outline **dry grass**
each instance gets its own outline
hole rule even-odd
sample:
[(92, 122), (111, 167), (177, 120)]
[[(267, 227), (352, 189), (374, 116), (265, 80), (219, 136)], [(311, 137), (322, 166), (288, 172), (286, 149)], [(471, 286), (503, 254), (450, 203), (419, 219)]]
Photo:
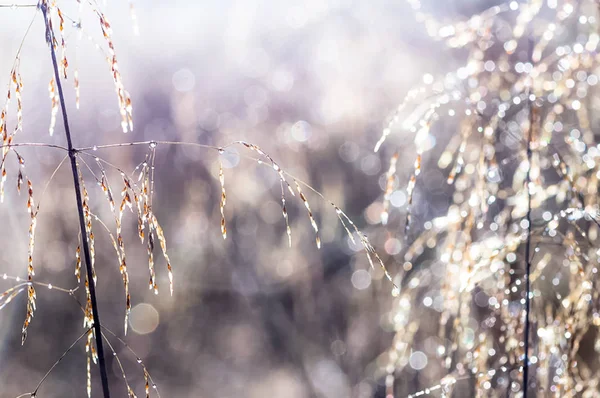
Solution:
[[(175, 293), (179, 276), (167, 250), (167, 240), (175, 231), (163, 230), (153, 199), (166, 193), (156, 191), (156, 165), (163, 149), (182, 146), (199, 152), (219, 166), (214, 185), (219, 186), (219, 225), (214, 224), (214, 233), (228, 239), (228, 214), (235, 200), (233, 179), (225, 176), (223, 161), (226, 149), (238, 147), (243, 160), (269, 169), (277, 179), (285, 238), (292, 247), (291, 205), (305, 209), (304, 219), (319, 250), (321, 246), (320, 216), (313, 200), (330, 205), (351, 243), (362, 245), (370, 267), (384, 274), (395, 297), (385, 323), (395, 335), (392, 344), (377, 361), (379, 377), (385, 379), (387, 397), (437, 395), (446, 396), (598, 396), (600, 381), (596, 355), (589, 355), (591, 345), (599, 353), (600, 301), (597, 283), (599, 226), (598, 219), (599, 151), (595, 131), (600, 121), (596, 114), (600, 68), (599, 46), (600, 10), (597, 0), (533, 0), (527, 3), (510, 2), (490, 8), (459, 22), (442, 22), (418, 0), (407, 0), (430, 38), (466, 52), (464, 64), (453, 72), (423, 76), (423, 84), (410, 90), (386, 122), (374, 149), (389, 156), (389, 166), (382, 180), (381, 223), (388, 236), (402, 239), (405, 245), (397, 255), (382, 258), (368, 238), (339, 206), (286, 169), (259, 145), (240, 140), (218, 146), (158, 139), (82, 147), (26, 142), (35, 135), (23, 131), (23, 78), (20, 72), (20, 48), (10, 73), (6, 102), (0, 114), (2, 145), (0, 200), (14, 180), (17, 196), (26, 183), (29, 221), (27, 276), (23, 278), (3, 277), (15, 282), (0, 296), (0, 310), (26, 291), (26, 312), (22, 332), (23, 344), (36, 309), (36, 289), (42, 286), (74, 297), (78, 289), (59, 288), (36, 281), (35, 232), (44, 192), (27, 177), (24, 164), (36, 166), (35, 159), (25, 159), (17, 150), (30, 146), (63, 151), (66, 157), (57, 167), (46, 187), (67, 158), (74, 160), (75, 188), (81, 196), (79, 210), (83, 222), (74, 260), (74, 274), (86, 297), (81, 303), (84, 333), (60, 358), (32, 392), (22, 396), (34, 396), (56, 365), (79, 343), (85, 341), (87, 393), (90, 397), (93, 364), (104, 365), (98, 343), (104, 341), (116, 359), (129, 397), (136, 396), (112, 342), (124, 345), (133, 355), (144, 378), (144, 394), (159, 393), (146, 365), (119, 336), (98, 323), (94, 294), (98, 270), (107, 268), (95, 248), (100, 235), (110, 240), (123, 285), (122, 310), (126, 335), (132, 306), (130, 264), (127, 256), (125, 228), (134, 228), (148, 260), (148, 289), (158, 295), (161, 272), (168, 279), (170, 295)], [(80, 3), (99, 23), (99, 39), (82, 27), (80, 16), (69, 16), (56, 4), (43, 1), (39, 5), (48, 8), (46, 23), (51, 53), (61, 52), (48, 88), (50, 99), (50, 136), (61, 128), (56, 116), (63, 115), (63, 128), (68, 132), (67, 105), (62, 96), (62, 82), (72, 80), (76, 109), (81, 98), (78, 68), (71, 74), (69, 30), (91, 39), (109, 64), (123, 133), (133, 130), (132, 102), (119, 70), (110, 22), (94, 0)], [(416, 200), (418, 192), (433, 183), (423, 177), (433, 168), (442, 170), (450, 195), (444, 214), (423, 221), (419, 216), (426, 205)], [(134, 170), (112, 163), (106, 154), (130, 147), (144, 149)], [(405, 213), (393, 211), (393, 197), (397, 192), (406, 195)], [(17, 109), (8, 106), (14, 98)], [(34, 23), (41, 18), (37, 9)]]

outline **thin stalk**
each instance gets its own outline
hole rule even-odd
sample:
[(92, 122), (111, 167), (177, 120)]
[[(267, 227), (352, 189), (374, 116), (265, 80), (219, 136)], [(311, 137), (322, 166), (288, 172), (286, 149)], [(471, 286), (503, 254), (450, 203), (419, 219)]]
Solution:
[(42, 11), (46, 28), (46, 39), (49, 44), (55, 77), (63, 119), (68, 151), (71, 165), (80, 226), (82, 233), (82, 244), (88, 281), (90, 281), (89, 286), (90, 297), (93, 315), (93, 325), (103, 393), (105, 398), (110, 398), (109, 385), (102, 339), (102, 334), (97, 301), (96, 297), (95, 286), (91, 265), (91, 256), (88, 241), (84, 236), (86, 229), (77, 162), (76, 159), (78, 150), (73, 147), (66, 107), (56, 55), (53, 44), (54, 40), (53, 32), (49, 27), (47, 14), (48, 10), (46, 1), (42, 1), (40, 7)]
[[(532, 208), (531, 203), (531, 177), (530, 173), (532, 164), (532, 140), (534, 120), (534, 104), (530, 97), (531, 93), (531, 87), (534, 81), (530, 80), (531, 85), (528, 90), (529, 116), (529, 121), (527, 143), (526, 151), (528, 164), (525, 182), (525, 188), (527, 196), (527, 211), (526, 215), (527, 227), (527, 236), (525, 248), (525, 259), (526, 263), (525, 278), (525, 314), (524, 337), (523, 390), (523, 398), (527, 398), (528, 394), (529, 360), (530, 319), (530, 307), (531, 283), (530, 279), (531, 275), (531, 241), (532, 231), (531, 212)], [(533, 47), (533, 43), (529, 42), (530, 53)]]
[[(528, 168), (526, 176), (526, 187), (528, 200), (528, 204), (526, 218), (528, 225), (528, 232), (525, 249), (526, 264), (525, 285), (526, 294), (525, 301), (525, 319), (524, 342), (524, 354), (523, 387), (523, 398), (527, 398), (528, 375), (529, 361), (529, 346), (530, 324), (530, 297), (531, 287), (530, 283), (531, 269), (531, 261), (530, 257), (531, 249), (531, 212), (530, 173), (532, 153), (531, 146), (531, 128), (530, 126), (528, 137), (527, 148)], [(533, 117), (531, 117), (530, 123), (533, 122)], [(529, 112), (533, 115), (533, 110)]]
[(89, 330), (90, 329), (88, 329), (75, 340), (71, 345), (52, 366), (46, 373), (41, 380), (40, 380), (35, 389), (31, 394), (32, 397), (35, 397), (41, 386), (50, 374), (68, 353), (74, 348), (76, 344), (80, 341), (88, 334)]

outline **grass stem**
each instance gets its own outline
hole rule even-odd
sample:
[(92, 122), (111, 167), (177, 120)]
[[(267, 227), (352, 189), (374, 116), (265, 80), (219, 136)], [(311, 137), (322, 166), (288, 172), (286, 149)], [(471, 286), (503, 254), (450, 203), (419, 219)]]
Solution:
[(105, 398), (109, 398), (110, 394), (106, 364), (103, 346), (101, 326), (95, 289), (95, 285), (92, 270), (90, 250), (87, 238), (85, 236), (86, 229), (83, 205), (78, 174), (77, 157), (78, 150), (74, 148), (68, 120), (67, 112), (55, 50), (53, 45), (54, 39), (53, 32), (48, 23), (48, 7), (46, 2), (41, 2), (41, 8), (46, 28), (46, 38), (50, 49), (54, 72), (63, 119), (68, 151), (71, 165), (79, 219), (80, 229), (82, 232), (82, 247), (84, 255), (87, 276), (89, 283), (89, 289), (93, 315), (93, 325), (103, 393)]

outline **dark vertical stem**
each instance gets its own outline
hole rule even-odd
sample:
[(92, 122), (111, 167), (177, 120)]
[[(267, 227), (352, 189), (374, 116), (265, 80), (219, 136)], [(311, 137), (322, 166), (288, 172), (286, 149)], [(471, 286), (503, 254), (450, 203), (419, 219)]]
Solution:
[(55, 77), (63, 119), (70, 161), (71, 165), (79, 219), (85, 263), (93, 315), (93, 325), (102, 386), (105, 398), (109, 398), (110, 394), (102, 339), (101, 326), (98, 310), (95, 287), (92, 270), (90, 250), (86, 236), (85, 220), (77, 162), (76, 163), (77, 150), (73, 147), (66, 107), (56, 55), (54, 47), (54, 34), (48, 23), (47, 2), (43, 1), (39, 4), (43, 14), (46, 30), (46, 39), (49, 44)]
[[(534, 115), (534, 103), (530, 97), (533, 84), (532, 78), (527, 92), (528, 96), (527, 100), (529, 105), (529, 121), (527, 143), (527, 155), (528, 165), (525, 183), (525, 188), (527, 195), (527, 211), (526, 215), (527, 227), (527, 236), (525, 250), (525, 259), (526, 263), (525, 278), (525, 314), (524, 337), (523, 384), (523, 398), (527, 398), (528, 394), (529, 360), (530, 319), (530, 304), (531, 286), (530, 282), (531, 268), (531, 238), (532, 232), (531, 209), (531, 193), (530, 188), (531, 182), (532, 150), (531, 146), (534, 124), (535, 120)], [(529, 62), (531, 62), (533, 67), (532, 53), (534, 44), (532, 39), (529, 40)]]
[[(524, 338), (524, 347), (523, 392), (523, 398), (527, 398), (529, 361), (529, 346), (530, 324), (530, 301), (531, 287), (530, 283), (531, 267), (530, 250), (531, 252), (531, 208), (530, 179), (531, 158), (532, 153), (531, 148), (531, 131), (532, 127), (530, 126), (528, 137), (527, 148), (528, 168), (526, 178), (526, 186), (528, 201), (528, 205), (526, 217), (528, 228), (525, 250), (526, 265), (525, 280), (525, 289), (526, 293), (525, 302), (525, 315)], [(530, 115), (530, 124), (533, 122), (533, 117)], [(529, 114), (533, 115), (533, 111), (531, 109)]]

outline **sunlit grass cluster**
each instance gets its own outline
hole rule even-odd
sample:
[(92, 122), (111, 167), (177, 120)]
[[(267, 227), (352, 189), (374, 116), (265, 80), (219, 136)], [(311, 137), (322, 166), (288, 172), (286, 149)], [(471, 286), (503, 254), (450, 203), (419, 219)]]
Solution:
[[(466, 54), (463, 66), (438, 77), (425, 73), (422, 84), (410, 90), (389, 121), (374, 149), (379, 152), (412, 139), (415, 150), (413, 171), (407, 174), (397, 172), (398, 151), (392, 154), (386, 180), (381, 222), (402, 224), (406, 246), (396, 259), (402, 270), (397, 278), (401, 291), (388, 318), (396, 333), (393, 344), (382, 363), (388, 396), (528, 396), (598, 396), (597, 359), (581, 349), (583, 345), (595, 344), (599, 315), (597, 284), (598, 262), (598, 145), (596, 140), (598, 91), (599, 10), (597, 1), (536, 0), (525, 2), (512, 1), (488, 9), (459, 22), (448, 22), (433, 16), (428, 2), (408, 1), (430, 37)], [(413, 194), (429, 182), (418, 177), (424, 167), (440, 167), (452, 189), (445, 215), (415, 225), (411, 220)], [(389, 199), (398, 190), (407, 196), (406, 214), (400, 218), (389, 213)], [(401, 382), (417, 372), (420, 376), (417, 391)]]

